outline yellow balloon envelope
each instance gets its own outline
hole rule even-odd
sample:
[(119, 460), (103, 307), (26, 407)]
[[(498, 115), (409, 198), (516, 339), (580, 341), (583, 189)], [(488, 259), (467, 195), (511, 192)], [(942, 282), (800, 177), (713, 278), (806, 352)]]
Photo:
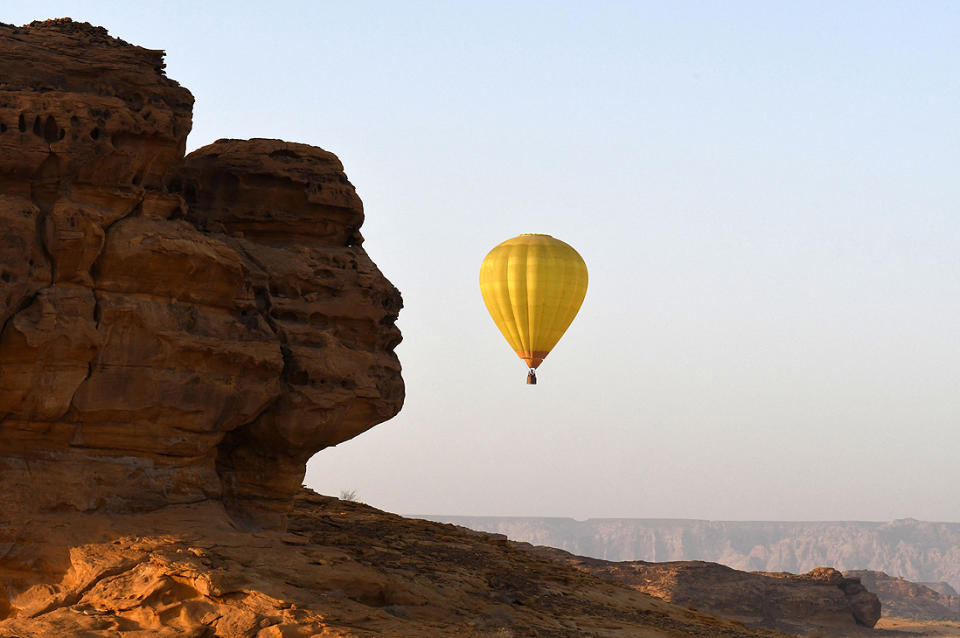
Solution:
[(560, 339), (574, 319), (584, 299), (588, 283), (587, 268), (581, 256), (569, 245), (548, 235), (538, 234), (523, 234), (502, 243), (491, 250), (482, 262), (479, 280), (482, 295), (487, 308), (497, 326), (517, 355), (529, 366), (528, 383), (536, 384), (535, 370)]

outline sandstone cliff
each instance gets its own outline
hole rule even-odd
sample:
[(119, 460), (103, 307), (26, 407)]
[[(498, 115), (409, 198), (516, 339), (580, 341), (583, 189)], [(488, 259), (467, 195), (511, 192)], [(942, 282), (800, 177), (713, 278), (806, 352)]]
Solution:
[(504, 534), (514, 540), (560, 548), (575, 554), (613, 561), (641, 560), (648, 561), (700, 560), (720, 563), (740, 570), (803, 573), (822, 565), (841, 570), (868, 569), (881, 571), (916, 582), (945, 582), (960, 589), (960, 524), (926, 522), (908, 519), (884, 523), (862, 522), (739, 522), (655, 519), (594, 519), (579, 521), (567, 518), (427, 516), (431, 520), (454, 523), (475, 529)]
[(335, 155), (314, 147), (271, 140), (223, 140), (183, 157), (191, 121), (192, 95), (163, 74), (163, 54), (113, 39), (101, 28), (60, 19), (19, 28), (0, 26), (0, 474), (1, 540), (17, 537), (26, 511), (133, 511), (222, 499), (237, 518), (268, 527), (281, 527), (310, 456), (395, 415), (404, 400), (399, 362), (392, 351), (401, 338), (394, 324), (401, 306), (400, 293), (383, 277), (361, 246), (362, 205)]

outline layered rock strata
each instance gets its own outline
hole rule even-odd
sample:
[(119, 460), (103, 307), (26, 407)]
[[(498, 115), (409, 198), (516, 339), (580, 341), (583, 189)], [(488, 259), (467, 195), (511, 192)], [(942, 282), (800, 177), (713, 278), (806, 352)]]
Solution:
[(310, 455), (352, 437), (397, 413), (404, 398), (399, 362), (392, 351), (401, 338), (394, 324), (401, 306), (400, 294), (382, 275), (362, 248), (363, 206), (335, 156), (318, 148), (272, 140), (223, 140), (183, 157), (194, 98), (163, 73), (163, 53), (130, 45), (91, 25), (58, 20), (21, 27), (0, 26), (0, 512), (0, 542), (21, 537), (29, 511), (127, 512), (156, 509), (165, 505), (223, 500), (238, 521), (281, 528)]

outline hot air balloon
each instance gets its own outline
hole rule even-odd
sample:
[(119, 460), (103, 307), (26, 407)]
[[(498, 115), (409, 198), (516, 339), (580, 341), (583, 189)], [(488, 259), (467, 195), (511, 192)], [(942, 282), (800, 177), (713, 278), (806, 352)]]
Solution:
[(498, 244), (487, 255), (481, 265), (479, 280), (482, 295), (487, 308), (498, 328), (517, 354), (528, 366), (527, 384), (536, 384), (536, 369), (560, 339), (575, 317), (585, 297), (588, 281), (587, 268), (581, 256), (570, 246), (564, 242), (545, 234), (523, 234)]

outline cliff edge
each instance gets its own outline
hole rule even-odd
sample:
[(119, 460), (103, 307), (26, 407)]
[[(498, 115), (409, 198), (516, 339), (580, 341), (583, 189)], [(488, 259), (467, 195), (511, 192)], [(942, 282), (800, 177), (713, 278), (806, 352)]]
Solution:
[(109, 36), (104, 29), (63, 19), (0, 29), (0, 467), (1, 539), (18, 535), (17, 522), (33, 511), (147, 511), (173, 504), (221, 501), (236, 519), (259, 527), (282, 528), (310, 455), (354, 436), (398, 413), (405, 393), (394, 350), (401, 337), (394, 324), (402, 304), (399, 292), (379, 271), (362, 247), (363, 206), (336, 156), (319, 148), (273, 140), (222, 140), (183, 157), (194, 98), (163, 73), (163, 53), (134, 46)]

